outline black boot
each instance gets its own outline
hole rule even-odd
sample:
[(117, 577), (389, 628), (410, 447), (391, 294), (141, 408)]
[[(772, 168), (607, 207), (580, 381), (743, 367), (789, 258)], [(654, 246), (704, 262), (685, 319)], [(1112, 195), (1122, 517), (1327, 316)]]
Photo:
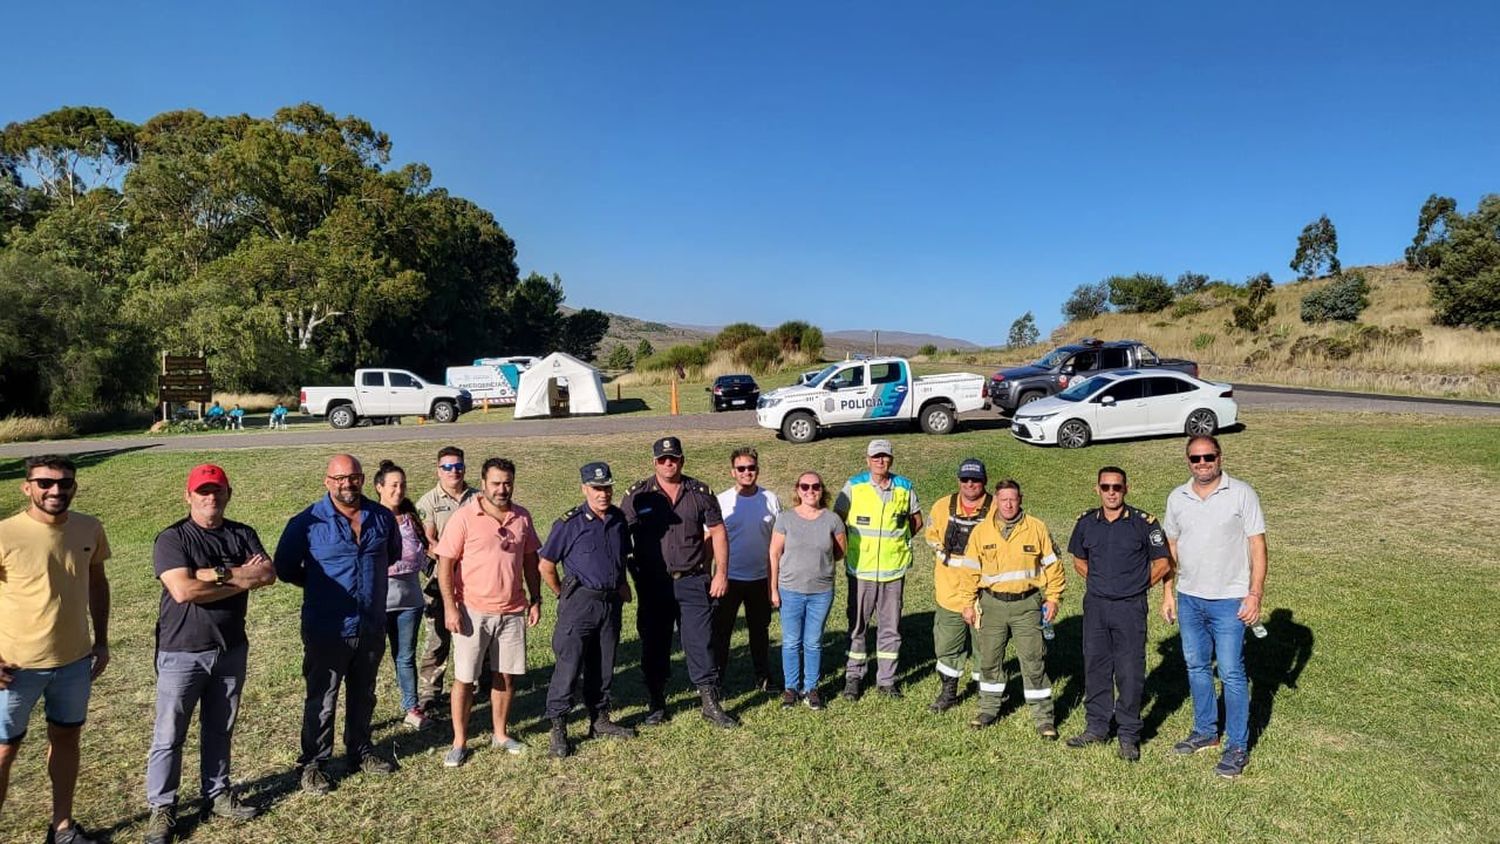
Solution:
[(651, 693), (649, 699), (648, 712), (642, 722), (645, 726), (657, 726), (665, 723), (669, 718), (664, 694), (658, 693)]
[(860, 678), (849, 676), (846, 675), (846, 680), (842, 695), (845, 700), (852, 701), (858, 701), (862, 695), (861, 682)]
[(704, 687), (699, 690), (702, 708), (700, 713), (704, 719), (722, 728), (733, 728), (739, 726), (739, 721), (733, 716), (723, 710), (713, 687)]
[(551, 728), (549, 736), (549, 755), (559, 759), (568, 757), (571, 753), (567, 732), (567, 720), (563, 717), (551, 718)]
[(937, 697), (929, 707), (929, 711), (933, 713), (943, 713), (958, 703), (958, 677), (942, 676), (940, 692)]
[(615, 738), (634, 738), (637, 734), (636, 729), (618, 724), (612, 721), (609, 710), (602, 708), (591, 713), (589, 733), (590, 738), (601, 736)]

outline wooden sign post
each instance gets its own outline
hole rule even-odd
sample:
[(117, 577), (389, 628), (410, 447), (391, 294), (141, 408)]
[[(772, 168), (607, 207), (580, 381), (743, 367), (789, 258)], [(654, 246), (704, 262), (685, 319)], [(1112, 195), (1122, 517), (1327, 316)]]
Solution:
[(212, 399), (212, 380), (204, 357), (174, 356), (163, 353), (162, 371), (158, 379), (159, 401), (162, 405), (164, 422), (169, 419), (169, 403), (198, 402), (200, 420), (204, 411), (203, 405)]

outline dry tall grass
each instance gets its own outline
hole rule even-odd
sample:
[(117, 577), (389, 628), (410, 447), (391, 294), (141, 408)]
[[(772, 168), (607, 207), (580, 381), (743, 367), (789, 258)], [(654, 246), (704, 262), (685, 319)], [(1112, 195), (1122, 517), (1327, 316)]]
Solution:
[(291, 409), (296, 409), (298, 401), (296, 396), (280, 396), (268, 393), (229, 393), (215, 392), (214, 397), (224, 408), (231, 408), (237, 403), (248, 413), (270, 412), (279, 401)]
[[(701, 367), (687, 367), (686, 372), (686, 381), (708, 381), (723, 375), (748, 372), (747, 366), (736, 361), (730, 351), (722, 350), (714, 353), (707, 364)], [(623, 387), (642, 386), (660, 386), (670, 384), (674, 377), (674, 372), (670, 369), (646, 371), (631, 371), (617, 377), (611, 382)], [(812, 356), (801, 352), (783, 354), (779, 364), (764, 372), (758, 373), (762, 375), (809, 368), (815, 363)]]
[(38, 417), (14, 416), (0, 420), (0, 443), (7, 443), (71, 438), (76, 436), (77, 432), (70, 420), (62, 416)]
[(1270, 324), (1254, 335), (1226, 328), (1234, 302), (1217, 300), (1211, 292), (1197, 294), (1209, 307), (1201, 312), (1174, 319), (1170, 310), (1152, 314), (1110, 314), (1060, 327), (1049, 342), (1021, 349), (961, 353), (964, 360), (1001, 366), (1031, 361), (1059, 343), (1090, 336), (1105, 339), (1133, 338), (1142, 341), (1162, 355), (1197, 360), (1204, 377), (1220, 380), (1500, 400), (1500, 333), (1433, 326), (1426, 274), (1408, 271), (1399, 264), (1361, 268), (1371, 283), (1370, 303), (1358, 322), (1383, 329), (1416, 328), (1422, 333), (1419, 343), (1377, 343), (1344, 359), (1330, 360), (1306, 356), (1292, 357), (1291, 350), (1299, 339), (1347, 336), (1352, 327), (1337, 323), (1307, 324), (1300, 319), (1301, 299), (1332, 282), (1328, 278), (1278, 285), (1269, 296), (1277, 311)]

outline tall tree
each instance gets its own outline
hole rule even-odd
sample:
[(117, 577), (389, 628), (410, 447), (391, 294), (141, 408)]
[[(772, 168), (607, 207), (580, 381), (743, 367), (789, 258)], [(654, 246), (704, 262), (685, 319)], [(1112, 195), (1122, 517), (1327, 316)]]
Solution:
[(1445, 241), (1450, 224), (1457, 220), (1457, 204), (1454, 198), (1431, 194), (1420, 209), (1416, 233), (1411, 244), (1404, 251), (1405, 266), (1409, 269), (1430, 269), (1436, 265), (1434, 245)]
[(1064, 317), (1072, 323), (1092, 319), (1108, 311), (1109, 289), (1107, 282), (1102, 281), (1096, 284), (1082, 284), (1076, 287), (1061, 309)]
[(1009, 331), (1007, 345), (1011, 348), (1017, 348), (1032, 345), (1039, 341), (1039, 331), (1036, 325), (1032, 311), (1028, 311), (1013, 322)]
[(1299, 273), (1299, 279), (1305, 280), (1321, 274), (1336, 275), (1340, 273), (1341, 266), (1337, 256), (1338, 246), (1336, 228), (1326, 215), (1321, 215), (1317, 220), (1305, 226), (1298, 238), (1297, 247), (1289, 267)]
[(1443, 325), (1483, 328), (1500, 328), (1500, 193), (1482, 197), (1475, 211), (1469, 214), (1454, 212), (1448, 219), (1440, 238), (1432, 240), (1429, 246), (1433, 269), (1429, 282), (1434, 310), (1434, 322)]
[(594, 309), (585, 308), (570, 314), (563, 318), (558, 345), (558, 349), (581, 360), (591, 362), (596, 359), (599, 346), (610, 326), (610, 318), (607, 313)]
[(1161, 275), (1137, 273), (1129, 276), (1112, 276), (1106, 280), (1109, 292), (1109, 303), (1122, 313), (1154, 313), (1171, 305), (1174, 299), (1173, 290)]

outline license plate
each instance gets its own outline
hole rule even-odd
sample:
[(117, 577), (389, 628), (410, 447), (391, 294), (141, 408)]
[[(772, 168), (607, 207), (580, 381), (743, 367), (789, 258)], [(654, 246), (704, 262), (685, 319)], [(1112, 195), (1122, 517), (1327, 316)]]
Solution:
[(746, 404), (747, 400), (743, 399), (735, 399), (730, 402), (734, 405), (742, 405)]

